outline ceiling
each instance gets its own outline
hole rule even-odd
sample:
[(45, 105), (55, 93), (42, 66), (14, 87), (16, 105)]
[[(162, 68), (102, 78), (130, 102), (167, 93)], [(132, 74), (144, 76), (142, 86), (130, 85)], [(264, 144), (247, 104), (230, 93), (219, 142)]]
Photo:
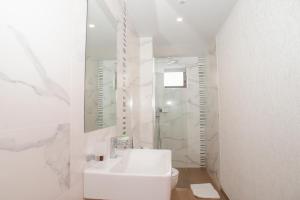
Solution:
[[(218, 31), (230, 12), (230, 11), (237, 1), (238, 0), (187, 0), (183, 5), (178, 1), (185, 1), (183, 0), (128, 0), (128, 13), (130, 21), (136, 32), (141, 37), (153, 37), (154, 43), (154, 53), (156, 57), (181, 56), (200, 56), (205, 54), (210, 48), (214, 46), (214, 39)], [(176, 21), (177, 17), (182, 17), (184, 21), (180, 22)]]

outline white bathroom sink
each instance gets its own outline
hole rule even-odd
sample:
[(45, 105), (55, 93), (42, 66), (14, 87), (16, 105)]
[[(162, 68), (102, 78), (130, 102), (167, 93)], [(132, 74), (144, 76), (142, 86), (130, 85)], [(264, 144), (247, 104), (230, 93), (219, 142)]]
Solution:
[(84, 197), (88, 199), (122, 200), (170, 200), (171, 186), (171, 151), (167, 150), (157, 150), (136, 149), (126, 150), (117, 159), (109, 159), (102, 163), (92, 164), (85, 169), (84, 174)]

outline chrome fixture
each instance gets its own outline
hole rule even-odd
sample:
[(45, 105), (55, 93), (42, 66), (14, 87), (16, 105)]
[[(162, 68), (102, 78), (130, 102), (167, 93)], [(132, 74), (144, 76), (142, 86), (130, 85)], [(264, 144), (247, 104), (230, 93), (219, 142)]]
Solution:
[(110, 158), (117, 158), (118, 156), (116, 152), (117, 149), (124, 149), (122, 150), (133, 148), (133, 141), (132, 137), (124, 136), (120, 136), (118, 137), (113, 137), (111, 138), (110, 147)]

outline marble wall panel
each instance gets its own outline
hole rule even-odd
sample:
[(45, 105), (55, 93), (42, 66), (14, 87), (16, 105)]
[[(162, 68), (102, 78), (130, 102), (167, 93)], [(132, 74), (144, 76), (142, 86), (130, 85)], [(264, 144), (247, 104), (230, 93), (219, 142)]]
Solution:
[(139, 119), (139, 129), (140, 133), (138, 138), (136, 138), (139, 145), (144, 148), (153, 148), (154, 134), (154, 126), (155, 122), (154, 117), (154, 76), (154, 66), (153, 51), (153, 47), (152, 38), (140, 38), (139, 44), (140, 44), (139, 52), (140, 58), (139, 83), (139, 103), (140, 107), (139, 114), (140, 112)]
[[(0, 199), (17, 200), (21, 199), (28, 200), (42, 199), (49, 200), (59, 199), (64, 195), (68, 200), (69, 193), (75, 185), (80, 184), (76, 178), (78, 167), (70, 167), (77, 161), (81, 162), (81, 157), (77, 157), (77, 152), (72, 150), (76, 140), (83, 135), (83, 121), (79, 121), (84, 107), (78, 109), (72, 106), (83, 103), (83, 92), (80, 88), (75, 92), (70, 90), (82, 80), (84, 65), (85, 20), (86, 12), (86, 3), (81, 1), (42, 1), (30, 0), (25, 2), (19, 1), (7, 1), (1, 3), (0, 14), (0, 55), (0, 86), (1, 90), (0, 105), (0, 161), (1, 165), (0, 180)], [(83, 196), (79, 192), (74, 194), (72, 199), (79, 199)], [(71, 117), (71, 113), (77, 114), (79, 118)], [(75, 121), (80, 124), (76, 126), (72, 126)], [(70, 79), (74, 78), (79, 74), (79, 79)], [(81, 96), (74, 100), (73, 96)]]
[(219, 119), (218, 100), (218, 96), (217, 73), (217, 68), (216, 57), (215, 52), (208, 55), (207, 59), (208, 67), (208, 80), (207, 78), (208, 84), (208, 94), (207, 109), (208, 107), (207, 114), (207, 169), (209, 174), (214, 181), (217, 186), (220, 187), (219, 178), (220, 180), (220, 165), (219, 161), (220, 157), (219, 146)]

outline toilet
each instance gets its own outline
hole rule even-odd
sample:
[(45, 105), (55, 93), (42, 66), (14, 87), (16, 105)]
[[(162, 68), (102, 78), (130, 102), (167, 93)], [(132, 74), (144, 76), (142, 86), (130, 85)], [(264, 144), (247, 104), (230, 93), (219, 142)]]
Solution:
[(178, 181), (179, 171), (177, 169), (173, 168), (172, 169), (172, 174), (171, 187), (173, 190), (176, 186)]

